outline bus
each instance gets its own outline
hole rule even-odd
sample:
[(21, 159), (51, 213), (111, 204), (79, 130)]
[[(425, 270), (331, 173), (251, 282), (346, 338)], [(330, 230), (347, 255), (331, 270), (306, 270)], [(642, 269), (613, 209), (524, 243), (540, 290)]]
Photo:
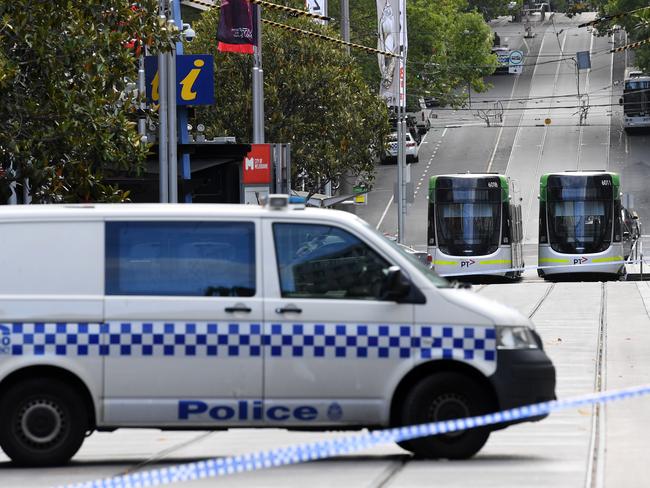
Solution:
[(624, 130), (628, 132), (638, 128), (646, 128), (650, 127), (650, 76), (644, 74), (639, 70), (635, 68), (627, 68), (625, 74), (623, 96), (618, 101), (623, 107), (624, 114), (623, 123)]
[(520, 199), (513, 180), (506, 176), (495, 174), (467, 174), (440, 175), (431, 177), (429, 184), (429, 196), (427, 248), (432, 260), (432, 265), (436, 272), (443, 276), (495, 275), (517, 280), (523, 272), (524, 265), (522, 245), (523, 235)]
[(602, 170), (592, 171), (569, 171), (542, 175), (540, 181), (539, 245), (538, 250), (539, 276), (546, 278), (556, 275), (564, 275), (576, 273), (590, 273), (594, 275), (608, 275), (614, 278), (625, 275), (626, 270), (624, 262), (630, 251), (633, 238), (629, 232), (624, 232), (622, 226), (622, 209), (619, 174)]

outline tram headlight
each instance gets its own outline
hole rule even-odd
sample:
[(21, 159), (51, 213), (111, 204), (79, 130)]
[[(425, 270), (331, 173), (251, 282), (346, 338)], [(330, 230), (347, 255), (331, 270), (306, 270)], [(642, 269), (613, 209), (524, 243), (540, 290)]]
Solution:
[(527, 326), (496, 326), (496, 335), (497, 349), (536, 349), (540, 347), (531, 328)]

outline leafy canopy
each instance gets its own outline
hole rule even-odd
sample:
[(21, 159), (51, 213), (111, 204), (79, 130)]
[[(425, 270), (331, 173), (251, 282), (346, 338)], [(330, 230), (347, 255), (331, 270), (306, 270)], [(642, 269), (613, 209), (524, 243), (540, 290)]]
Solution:
[(102, 184), (103, 174), (116, 170), (139, 170), (145, 161), (147, 148), (140, 140), (134, 120), (135, 100), (127, 91), (128, 84), (137, 78), (137, 59), (126, 44), (136, 39), (136, 47), (146, 44), (154, 51), (167, 48), (176, 35), (157, 23), (157, 0), (140, 0), (137, 8), (122, 0), (90, 0), (83, 2), (68, 0), (35, 1), (31, 0), (0, 1), (0, 165), (3, 170), (0, 176), (0, 201), (6, 201), (11, 181), (21, 185), (28, 180), (33, 202), (121, 201), (128, 196), (116, 188)]
[[(292, 169), (295, 185), (305, 184), (305, 189), (311, 193), (322, 192), (326, 182), (338, 182), (347, 173), (358, 179), (355, 183), (370, 184), (374, 176), (374, 162), (382, 148), (388, 129), (386, 105), (376, 95), (376, 90), (368, 87), (355, 62), (340, 45), (294, 33), (273, 26), (263, 25), (263, 55), (265, 106), (265, 141), (292, 143)], [(207, 136), (232, 135), (242, 142), (250, 142), (252, 131), (252, 105), (251, 84), (252, 56), (233, 53), (216, 52), (215, 34), (219, 16), (219, 9), (211, 9), (203, 14), (201, 20), (193, 25), (197, 35), (188, 48), (195, 53), (209, 53), (215, 55), (215, 106), (197, 108), (193, 124), (205, 124)], [(288, 18), (265, 9), (263, 17), (304, 29), (321, 32), (330, 36), (337, 36), (336, 32), (325, 26), (321, 26), (308, 19)]]

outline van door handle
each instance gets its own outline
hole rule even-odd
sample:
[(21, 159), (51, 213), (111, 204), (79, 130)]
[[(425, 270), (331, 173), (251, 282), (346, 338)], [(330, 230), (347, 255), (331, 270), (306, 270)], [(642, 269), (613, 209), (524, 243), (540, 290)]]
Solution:
[(279, 314), (286, 313), (302, 313), (302, 309), (299, 308), (294, 305), (286, 305), (288, 306), (277, 308), (276, 307), (275, 312)]
[(240, 312), (249, 313), (253, 310), (252, 309), (242, 304), (236, 304), (235, 306), (227, 307), (225, 308), (225, 312), (230, 313)]

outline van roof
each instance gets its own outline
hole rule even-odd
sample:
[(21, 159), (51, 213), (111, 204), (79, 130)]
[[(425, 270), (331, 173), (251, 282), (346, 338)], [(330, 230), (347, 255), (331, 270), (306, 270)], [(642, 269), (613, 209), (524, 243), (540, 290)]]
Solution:
[(42, 205), (10, 205), (0, 206), (0, 221), (32, 220), (39, 221), (101, 220), (108, 219), (139, 219), (160, 218), (164, 219), (175, 218), (250, 217), (258, 217), (281, 214), (285, 216), (294, 215), (298, 217), (307, 215), (319, 218), (354, 220), (360, 219), (355, 215), (347, 212), (329, 209), (305, 208), (301, 205), (290, 204), (286, 209), (275, 210), (261, 205), (225, 204), (161, 204), (119, 203), (117, 204), (64, 204)]

